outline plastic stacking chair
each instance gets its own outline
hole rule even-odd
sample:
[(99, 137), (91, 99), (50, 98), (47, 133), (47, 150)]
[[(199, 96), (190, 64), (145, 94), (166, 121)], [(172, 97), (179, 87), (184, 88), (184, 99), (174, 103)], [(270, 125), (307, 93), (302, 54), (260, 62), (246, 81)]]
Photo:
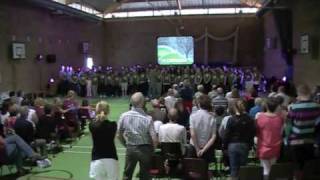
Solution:
[(314, 159), (316, 160), (311, 160), (307, 162), (306, 163), (303, 170), (303, 180), (319, 180), (320, 178), (320, 170), (319, 172), (320, 164), (320, 159)]
[(208, 164), (205, 160), (198, 158), (186, 158), (182, 160), (183, 174), (183, 179), (186, 180), (207, 180), (209, 179), (208, 172)]
[(280, 164), (276, 164), (272, 165), (269, 176), (269, 180), (293, 180), (294, 174), (294, 164), (290, 163), (278, 163)]
[(241, 168), (240, 166), (239, 175), (239, 180), (263, 180), (263, 168), (259, 166), (242, 166)]
[(150, 176), (155, 179), (162, 178), (166, 176), (165, 171), (164, 164), (165, 160), (164, 159), (161, 155), (155, 154), (152, 157), (152, 166), (150, 170), (149, 171)]

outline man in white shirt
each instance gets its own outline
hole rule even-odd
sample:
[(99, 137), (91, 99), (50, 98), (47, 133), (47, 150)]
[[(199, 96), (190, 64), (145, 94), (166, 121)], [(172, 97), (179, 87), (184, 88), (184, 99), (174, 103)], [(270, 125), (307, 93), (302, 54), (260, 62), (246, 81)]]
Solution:
[(183, 154), (184, 152), (184, 147), (187, 143), (186, 136), (186, 131), (185, 127), (180, 125), (176, 122), (178, 118), (178, 113), (177, 109), (171, 108), (173, 109), (169, 109), (168, 115), (169, 121), (169, 123), (165, 124), (160, 126), (159, 131), (159, 142), (176, 142), (181, 143), (181, 148)]
[(168, 88), (167, 97), (164, 98), (165, 102), (165, 107), (166, 105), (167, 110), (174, 108), (175, 102), (176, 104), (177, 99), (174, 95), (174, 90), (170, 88), (169, 90)]
[(213, 145), (215, 141), (216, 137), (216, 122), (214, 116), (210, 111), (212, 107), (210, 99), (207, 95), (203, 95), (199, 97), (199, 103), (200, 109), (194, 113), (190, 115), (190, 126), (191, 140), (190, 144), (192, 144), (196, 150), (197, 156), (204, 159), (209, 163), (214, 161), (214, 150)]

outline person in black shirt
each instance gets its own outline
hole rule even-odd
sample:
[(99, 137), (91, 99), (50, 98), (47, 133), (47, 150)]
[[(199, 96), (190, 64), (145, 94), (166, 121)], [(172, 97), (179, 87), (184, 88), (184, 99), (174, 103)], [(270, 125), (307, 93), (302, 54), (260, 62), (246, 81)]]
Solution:
[(230, 117), (227, 123), (224, 139), (223, 138), (224, 143), (222, 144), (227, 145), (230, 164), (231, 175), (231, 179), (237, 179), (240, 166), (246, 166), (249, 151), (252, 147), (255, 134), (255, 123), (253, 119), (246, 113), (245, 108), (245, 104), (241, 99), (231, 104), (233, 111), (236, 113)]
[(93, 144), (92, 155), (92, 159), (90, 167), (90, 178), (97, 180), (118, 180), (118, 159), (114, 142), (115, 135), (117, 130), (117, 124), (108, 120), (107, 116), (109, 113), (109, 104), (105, 101), (100, 101), (96, 106), (96, 111), (97, 115), (95, 119), (89, 125), (89, 129), (92, 135)]

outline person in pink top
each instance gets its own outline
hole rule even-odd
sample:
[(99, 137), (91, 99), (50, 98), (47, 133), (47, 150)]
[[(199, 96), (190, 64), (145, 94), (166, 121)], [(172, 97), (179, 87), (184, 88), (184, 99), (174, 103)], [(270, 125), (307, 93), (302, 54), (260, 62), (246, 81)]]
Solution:
[(268, 176), (272, 165), (275, 163), (280, 154), (280, 150), (282, 141), (282, 133), (284, 122), (284, 120), (281, 115), (276, 112), (278, 112), (279, 104), (278, 100), (275, 98), (268, 98), (265, 104), (266, 108), (266, 112), (257, 114), (256, 118), (257, 136), (258, 141), (257, 145), (257, 155), (260, 160), (264, 170), (264, 176)]

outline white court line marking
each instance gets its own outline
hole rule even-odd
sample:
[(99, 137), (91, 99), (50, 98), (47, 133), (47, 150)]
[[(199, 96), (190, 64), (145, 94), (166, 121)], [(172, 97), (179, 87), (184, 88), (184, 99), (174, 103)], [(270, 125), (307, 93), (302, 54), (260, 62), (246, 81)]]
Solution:
[[(69, 153), (82, 154), (91, 154), (91, 152), (85, 152), (71, 151), (62, 151), (65, 153)], [(118, 153), (119, 156), (123, 156), (126, 154), (122, 153)]]

